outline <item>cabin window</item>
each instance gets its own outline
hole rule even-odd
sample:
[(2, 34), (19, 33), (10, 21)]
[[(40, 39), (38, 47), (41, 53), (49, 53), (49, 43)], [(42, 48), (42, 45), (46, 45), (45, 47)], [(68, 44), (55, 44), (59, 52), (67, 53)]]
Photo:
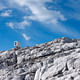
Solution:
[(15, 44), (16, 46), (16, 41)]

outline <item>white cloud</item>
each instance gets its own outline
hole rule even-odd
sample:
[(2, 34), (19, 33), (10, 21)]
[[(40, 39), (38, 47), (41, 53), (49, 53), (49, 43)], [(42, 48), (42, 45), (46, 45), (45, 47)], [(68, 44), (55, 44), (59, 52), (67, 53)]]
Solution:
[[(13, 4), (11, 3), (15, 4), (19, 5), (19, 6), (24, 8), (24, 6), (29, 9), (32, 13), (28, 18), (28, 19), (33, 20), (39, 21), (44, 23), (46, 23), (44, 22), (49, 23), (53, 21), (57, 21), (56, 22), (59, 20), (63, 21), (66, 20), (64, 16), (62, 15), (60, 11), (52, 11), (48, 10), (45, 6), (45, 2), (50, 2), (53, 0), (33, 0), (35, 1), (31, 0), (21, 0), (23, 1), (19, 0), (14, 0), (9, 3)], [(27, 12), (27, 11), (26, 10), (26, 12)]]
[(29, 22), (25, 20), (19, 23), (16, 24), (21, 28), (19, 29), (23, 29), (27, 26), (30, 26), (30, 22)]
[(14, 24), (11, 22), (7, 22), (6, 25), (8, 26), (12, 29), (14, 29)]
[(21, 35), (25, 38), (24, 39), (28, 41), (29, 39), (30, 41), (30, 37), (28, 36), (24, 33)]
[[(32, 13), (28, 18), (28, 19), (33, 20), (35, 20), (40, 21), (44, 23), (45, 22), (50, 23), (48, 22), (53, 22), (54, 23), (59, 21), (59, 20), (63, 21), (68, 20), (64, 17), (67, 17), (69, 19), (73, 18), (74, 19), (80, 20), (80, 14), (79, 16), (80, 12), (79, 10), (80, 8), (80, 0), (67, 0), (65, 3), (64, 0), (15, 0), (11, 1), (13, 0), (8, 0), (8, 2), (10, 6), (10, 7), (14, 7), (18, 9), (22, 8), (20, 9), (24, 10), (24, 12), (28, 13), (28, 11), (23, 9), (26, 8), (32, 12)], [(45, 3), (48, 2), (52, 2), (56, 4), (56, 6), (52, 5), (55, 6), (52, 8), (56, 7), (56, 9), (54, 10), (49, 10), (45, 7)], [(62, 5), (63, 3), (65, 7), (66, 7), (65, 9)], [(70, 11), (66, 11), (69, 10), (67, 8), (72, 9)], [(60, 2), (61, 4), (61, 5), (59, 4)], [(62, 13), (63, 11), (63, 15)]]
[(25, 20), (21, 22), (7, 22), (6, 25), (13, 29), (24, 29), (29, 26), (30, 26), (30, 22), (29, 22)]
[[(12, 0), (9, 0), (9, 4), (11, 4), (13, 8), (15, 4), (15, 8), (19, 9), (22, 8), (22, 12), (24, 10), (24, 12), (26, 12), (27, 15), (27, 10), (30, 10), (31, 13), (30, 14), (29, 16), (26, 15), (26, 17), (24, 17), (24, 20), (35, 20), (35, 21), (38, 21), (44, 24), (49, 24), (49, 26), (48, 26), (50, 29), (52, 29), (52, 30), (57, 32), (57, 31), (67, 35), (66, 34), (69, 35), (69, 33), (71, 33), (73, 37), (73, 32), (71, 30), (67, 29), (67, 27), (64, 26), (65, 26), (60, 24), (60, 21), (66, 21), (68, 19), (65, 17), (65, 15), (68, 16), (70, 19), (72, 15), (74, 17), (72, 14), (72, 13), (69, 12), (66, 12), (66, 7), (63, 11), (66, 14), (63, 14), (61, 13), (62, 12), (61, 9), (63, 8), (60, 5), (61, 9), (58, 9), (57, 10), (55, 9), (55, 10), (50, 10), (45, 7), (45, 4), (46, 2), (51, 2), (52, 0), (14, 0), (12, 1)], [(21, 26), (24, 23), (25, 24), (25, 22), (20, 22), (20, 23), (18, 23), (18, 24), (16, 23), (18, 26), (17, 28), (24, 29), (24, 26)], [(57, 2), (63, 1), (63, 0), (57, 0)], [(53, 2), (56, 1), (56, 0), (53, 0)], [(26, 9), (24, 10), (24, 8), (27, 8), (27, 10)], [(77, 6), (76, 4), (75, 6)], [(69, 4), (72, 5), (72, 4)], [(69, 16), (69, 15), (71, 15)], [(69, 1), (69, 0), (68, 1)], [(73, 0), (72, 0), (73, 1)], [(56, 3), (56, 2), (55, 2)], [(65, 5), (64, 6), (65, 6)], [(69, 6), (69, 5), (68, 5)], [(64, 11), (65, 11), (65, 12)], [(30, 24), (30, 23), (29, 23)], [(68, 32), (69, 31), (69, 32)]]
[(3, 12), (0, 14), (0, 16), (5, 17), (10, 17), (12, 12), (12, 10), (7, 10)]

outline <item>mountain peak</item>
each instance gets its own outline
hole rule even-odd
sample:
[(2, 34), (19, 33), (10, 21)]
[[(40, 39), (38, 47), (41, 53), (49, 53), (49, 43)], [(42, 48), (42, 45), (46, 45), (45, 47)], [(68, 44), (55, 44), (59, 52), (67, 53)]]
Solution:
[(63, 38), (59, 38), (53, 41), (56, 43), (66, 43), (77, 42), (77, 39), (71, 39), (67, 37), (61, 37)]
[(0, 52), (0, 80), (41, 80), (39, 79), (44, 80), (66, 80), (64, 79), (70, 80), (74, 79), (75, 80), (79, 80), (80, 78), (79, 72), (80, 66), (80, 58), (79, 60), (80, 56), (80, 43), (79, 39), (71, 39), (64, 37), (57, 39), (49, 42), (47, 43), (42, 44), (31, 47), (28, 47), (16, 49), (14, 48), (10, 50), (6, 51)]

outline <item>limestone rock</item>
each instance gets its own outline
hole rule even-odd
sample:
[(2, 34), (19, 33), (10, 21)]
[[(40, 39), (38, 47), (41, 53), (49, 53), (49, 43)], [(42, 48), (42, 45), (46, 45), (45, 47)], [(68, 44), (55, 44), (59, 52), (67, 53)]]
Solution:
[(27, 47), (18, 49), (13, 49), (6, 51), (0, 51), (0, 80), (80, 80), (80, 39), (71, 39), (63, 37), (64, 38), (60, 38), (47, 43), (42, 44), (31, 47)]

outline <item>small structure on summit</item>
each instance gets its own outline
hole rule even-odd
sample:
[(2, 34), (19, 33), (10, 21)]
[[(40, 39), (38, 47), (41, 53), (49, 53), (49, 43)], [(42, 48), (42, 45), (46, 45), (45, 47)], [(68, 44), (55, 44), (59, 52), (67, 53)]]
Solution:
[(20, 49), (21, 47), (20, 42), (16, 41), (14, 41), (14, 45), (16, 49)]

